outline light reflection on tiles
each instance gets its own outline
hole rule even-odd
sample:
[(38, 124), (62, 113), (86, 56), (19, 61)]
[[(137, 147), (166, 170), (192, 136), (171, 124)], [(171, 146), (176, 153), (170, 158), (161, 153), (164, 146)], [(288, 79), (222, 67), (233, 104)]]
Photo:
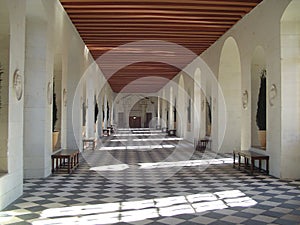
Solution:
[(231, 164), (234, 161), (230, 158), (222, 158), (218, 159), (212, 159), (196, 160), (182, 161), (178, 161), (151, 163), (138, 163), (139, 167), (138, 168), (135, 164), (133, 168), (131, 165), (125, 164), (109, 165), (105, 166), (91, 167), (90, 170), (97, 171), (120, 171), (132, 168), (136, 169), (153, 169), (160, 168), (181, 167), (188, 167), (204, 165), (222, 164), (227, 163)]
[[(183, 139), (184, 138), (172, 137), (174, 138), (170, 137), (166, 137), (168, 138), (143, 138), (137, 139), (139, 138), (131, 139), (124, 139), (126, 138), (121, 139), (117, 139), (109, 140), (112, 142), (123, 142), (132, 141), (136, 142), (145, 141), (182, 141)], [(136, 136), (135, 134), (134, 136)]]
[(33, 221), (33, 225), (51, 225), (76, 224), (111, 224), (121, 222), (126, 222), (139, 221), (151, 218), (155, 218), (163, 216), (171, 216), (183, 214), (191, 214), (199, 212), (222, 209), (233, 207), (249, 207), (257, 204), (257, 202), (249, 197), (239, 190), (229, 190), (225, 191), (212, 193), (206, 193), (183, 196), (176, 196), (165, 198), (158, 198), (139, 201), (123, 202), (109, 203), (93, 205), (80, 206), (76, 206), (61, 208), (46, 209), (41, 214), (41, 220)]
[(129, 150), (127, 149), (134, 150), (143, 150), (160, 149), (166, 149), (175, 148), (175, 146), (173, 145), (148, 145), (144, 146), (144, 145), (142, 146), (117, 146), (111, 147), (113, 146), (108, 146), (100, 147), (99, 150), (103, 150), (107, 151), (114, 150)]

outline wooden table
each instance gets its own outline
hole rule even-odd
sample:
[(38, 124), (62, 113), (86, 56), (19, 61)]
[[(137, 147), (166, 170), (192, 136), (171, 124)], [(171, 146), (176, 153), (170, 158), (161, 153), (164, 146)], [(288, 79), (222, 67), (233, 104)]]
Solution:
[(92, 150), (96, 149), (95, 148), (95, 139), (93, 138), (86, 138), (88, 139), (84, 139), (82, 140), (83, 144), (83, 150), (85, 150), (85, 144), (88, 143), (89, 145), (92, 144)]
[[(240, 171), (241, 165), (241, 159), (243, 156), (244, 160), (244, 168), (246, 171), (249, 167), (250, 169), (250, 173), (252, 176), (254, 171), (255, 161), (258, 160), (259, 162), (259, 171), (263, 170), (262, 169), (261, 167), (262, 163), (262, 159), (266, 161), (266, 173), (269, 174), (269, 156), (258, 153), (252, 151), (246, 150), (241, 151), (239, 150), (234, 150), (233, 153), (233, 167), (235, 167), (235, 162), (236, 154), (238, 157), (238, 168)], [(250, 167), (249, 165), (249, 161), (251, 162)]]
[(52, 163), (52, 173), (61, 171), (66, 169), (69, 174), (79, 166), (79, 150), (75, 150), (63, 149), (51, 155)]

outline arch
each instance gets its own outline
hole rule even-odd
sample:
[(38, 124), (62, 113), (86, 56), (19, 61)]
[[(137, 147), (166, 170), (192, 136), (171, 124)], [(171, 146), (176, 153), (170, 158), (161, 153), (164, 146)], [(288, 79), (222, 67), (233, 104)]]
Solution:
[(241, 70), (240, 55), (238, 45), (233, 37), (229, 37), (225, 41), (221, 52), (219, 70), (219, 82), (223, 91), (224, 96), (227, 110), (227, 125), (224, 140), (220, 150), (222, 152), (230, 152), (236, 148), (240, 148), (241, 144)]
[(257, 108), (258, 96), (260, 84), (260, 75), (262, 70), (266, 69), (266, 58), (264, 49), (261, 46), (257, 46), (254, 50), (252, 57), (251, 66), (251, 146), (259, 146), (261, 145), (258, 138), (258, 128), (256, 124), (256, 118)]
[[(281, 145), (281, 174), (282, 178), (295, 179), (300, 179), (300, 165), (299, 167), (300, 153), (299, 149), (300, 143), (300, 69), (300, 49), (299, 45), (300, 41), (300, 17), (299, 13), (300, 5), (300, 1), (296, 0), (292, 0), (287, 7), (282, 16), (280, 24), (281, 38), (281, 116), (282, 114), (281, 123), (281, 138), (282, 136)], [(275, 104), (278, 98), (274, 98)]]
[(1, 78), (0, 89), (0, 134), (1, 132), (0, 141), (0, 173), (8, 172), (8, 159), (7, 155), (8, 148), (7, 150), (8, 144), (8, 113), (9, 93), (8, 95), (9, 89), (9, 76), (10, 72), (9, 69), (10, 61), (9, 63), (10, 55), (10, 26), (9, 11), (7, 1), (0, 1), (0, 57), (1, 75), (0, 80)]

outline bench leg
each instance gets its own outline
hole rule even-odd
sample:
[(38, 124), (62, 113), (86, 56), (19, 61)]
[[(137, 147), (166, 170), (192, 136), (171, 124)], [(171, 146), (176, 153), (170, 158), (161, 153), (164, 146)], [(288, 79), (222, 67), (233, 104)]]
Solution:
[(52, 174), (54, 172), (54, 168), (55, 162), (54, 163), (55, 160), (52, 156)]
[(68, 172), (70, 175), (71, 167), (71, 157), (69, 155), (68, 160)]
[(267, 158), (266, 163), (266, 173), (269, 174), (269, 160)]
[(233, 153), (233, 168), (235, 168), (235, 153)]
[(77, 153), (76, 156), (76, 166), (79, 166), (79, 153)]
[(251, 158), (251, 165), (250, 174), (253, 175), (254, 167), (254, 163), (255, 163), (254, 159)]
[(238, 168), (240, 171), (241, 161), (241, 157), (239, 153), (238, 155)]
[(59, 166), (59, 160), (60, 159), (56, 158), (56, 170), (58, 170)]

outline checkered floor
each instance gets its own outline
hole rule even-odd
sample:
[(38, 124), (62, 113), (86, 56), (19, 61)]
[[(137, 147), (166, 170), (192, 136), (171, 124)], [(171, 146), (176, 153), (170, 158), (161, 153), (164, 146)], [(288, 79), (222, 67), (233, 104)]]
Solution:
[[(231, 155), (222, 155), (207, 151), (205, 153), (195, 152), (192, 145), (183, 140), (171, 138), (165, 139), (161, 134), (153, 135), (126, 136), (126, 131), (124, 135), (102, 139), (95, 150), (85, 150), (82, 155), (80, 167), (71, 175), (63, 174), (56, 174), (44, 179), (33, 179), (24, 181), (24, 195), (0, 213), (0, 224), (85, 224), (153, 224), (157, 225), (174, 224), (274, 224), (300, 224), (300, 182), (294, 181), (283, 181), (257, 172), (253, 177), (232, 167)], [(155, 138), (164, 140), (154, 141)]]

